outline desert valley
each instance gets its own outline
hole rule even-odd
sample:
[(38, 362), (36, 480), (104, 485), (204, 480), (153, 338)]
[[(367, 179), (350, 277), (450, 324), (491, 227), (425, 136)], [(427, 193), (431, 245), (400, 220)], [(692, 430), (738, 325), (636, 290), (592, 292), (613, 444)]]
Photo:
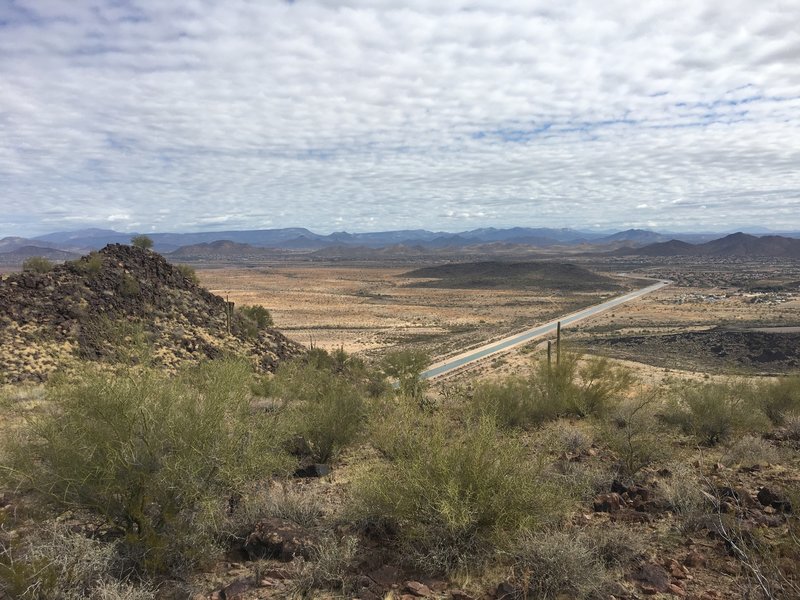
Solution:
[[(0, 581), (6, 596), (25, 598), (79, 598), (70, 589), (98, 598), (236, 598), (329, 597), (386, 598), (791, 598), (798, 593), (800, 458), (800, 260), (738, 233), (712, 256), (697, 251), (711, 240), (673, 250), (661, 242), (611, 248), (465, 245), (455, 248), (244, 248), (233, 241), (156, 253), (141, 236), (133, 245), (113, 244), (57, 266), (44, 258), (24, 257), (0, 279), (4, 444)], [(668, 285), (548, 334), (426, 380), (427, 366), (512, 335), (651, 285), (656, 280)]]

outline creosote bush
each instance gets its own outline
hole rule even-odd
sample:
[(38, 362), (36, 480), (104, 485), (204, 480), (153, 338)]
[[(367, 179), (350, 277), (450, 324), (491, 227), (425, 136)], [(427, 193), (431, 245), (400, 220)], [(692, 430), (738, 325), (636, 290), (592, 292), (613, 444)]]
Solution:
[(488, 419), (468, 423), (463, 430), (453, 430), (452, 423), (440, 415), (430, 415), (417, 410), (417, 420), (395, 423), (394, 439), (385, 444), (392, 449), (391, 460), (380, 461), (354, 483), (352, 513), (361, 521), (396, 533), (397, 547), (401, 555), (425, 571), (438, 573), (466, 567), (473, 567), (490, 558), (495, 549), (505, 547), (512, 533), (537, 527), (553, 518), (569, 504), (541, 474), (544, 469), (543, 461), (529, 455), (518, 440), (499, 434), (494, 424)]
[(199, 283), (199, 279), (197, 275), (196, 271), (192, 266), (185, 264), (178, 264), (175, 268), (188, 280), (197, 286)]
[(138, 581), (135, 587), (129, 582), (123, 558), (119, 551), (119, 543), (95, 540), (70, 531), (65, 525), (47, 524), (30, 536), (16, 541), (0, 549), (0, 590), (19, 600), (78, 600), (86, 598), (101, 600), (154, 600), (155, 592), (146, 582)]
[(585, 534), (579, 531), (549, 531), (545, 532), (526, 532), (521, 535), (516, 547), (513, 583), (517, 597), (544, 600), (566, 597), (578, 600), (597, 597), (610, 580), (609, 572), (601, 557), (597, 544)]
[(122, 277), (119, 287), (119, 292), (123, 297), (132, 298), (139, 296), (141, 292), (139, 281), (134, 277), (126, 272)]
[(493, 419), (499, 426), (507, 428), (522, 428), (540, 424), (556, 416), (557, 407), (546, 405), (535, 393), (531, 386), (529, 381), (521, 377), (509, 377), (499, 382), (483, 382), (477, 385), (470, 399), (469, 412), (476, 416), (484, 415)]
[(26, 272), (30, 272), (42, 274), (52, 271), (55, 265), (49, 260), (40, 256), (34, 256), (25, 259), (22, 265), (22, 270)]
[(88, 255), (80, 259), (69, 262), (68, 265), (72, 267), (75, 271), (83, 275), (97, 275), (103, 270), (103, 259), (102, 255), (94, 251)]
[(528, 377), (511, 377), (496, 383), (485, 383), (478, 385), (470, 400), (469, 413), (490, 416), (502, 427), (534, 427), (562, 416), (586, 417), (607, 415), (620, 401), (633, 384), (633, 377), (628, 370), (615, 365), (605, 358), (591, 358), (584, 360), (581, 355), (570, 352), (562, 352), (560, 362), (537, 361)]
[(249, 401), (250, 368), (245, 362), (231, 360), (207, 363), (171, 377), (143, 366), (114, 373), (88, 368), (77, 377), (61, 377), (49, 385), (49, 409), (29, 422), (25, 434), (7, 444), (11, 481), (40, 495), (57, 505), (86, 509), (99, 513), (124, 532), (125, 551), (143, 572), (154, 573), (177, 571), (204, 560), (213, 549), (215, 529), (219, 523), (221, 506), (254, 478), (291, 471), (295, 462), (282, 452), (274, 423), (267, 415), (253, 416)]
[(662, 417), (668, 423), (678, 426), (684, 433), (693, 435), (703, 444), (714, 445), (728, 439), (731, 435), (752, 432), (760, 432), (768, 426), (768, 421), (755, 402), (753, 386), (742, 381), (727, 381), (708, 383), (691, 383), (680, 387)]
[(783, 377), (773, 381), (766, 382), (758, 386), (755, 391), (755, 396), (760, 407), (774, 425), (783, 425), (787, 419), (800, 416), (800, 375), (796, 374), (788, 377)]
[(618, 469), (622, 476), (631, 477), (654, 462), (666, 458), (670, 449), (664, 443), (664, 427), (656, 417), (656, 403), (657, 399), (655, 394), (646, 394), (623, 403), (610, 414), (608, 419), (599, 420), (598, 424), (602, 437), (606, 444), (619, 458)]

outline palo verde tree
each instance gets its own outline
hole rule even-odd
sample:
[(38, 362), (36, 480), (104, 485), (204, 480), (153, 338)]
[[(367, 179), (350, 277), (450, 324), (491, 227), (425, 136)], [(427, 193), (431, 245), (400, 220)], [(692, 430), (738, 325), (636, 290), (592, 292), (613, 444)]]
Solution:
[(153, 246), (153, 240), (149, 237), (142, 234), (131, 237), (131, 244), (135, 247), (146, 250), (150, 250)]
[(388, 376), (397, 379), (398, 389), (401, 394), (414, 399), (420, 399), (426, 387), (420, 375), (430, 362), (430, 357), (424, 351), (411, 349), (393, 351), (385, 356), (382, 363), (384, 373)]

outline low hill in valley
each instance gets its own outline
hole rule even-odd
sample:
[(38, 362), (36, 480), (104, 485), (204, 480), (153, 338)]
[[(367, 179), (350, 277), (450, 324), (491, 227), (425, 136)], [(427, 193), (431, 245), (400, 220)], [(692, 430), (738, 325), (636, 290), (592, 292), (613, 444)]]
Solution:
[(485, 261), (450, 264), (421, 268), (403, 274), (402, 277), (432, 280), (412, 284), (416, 287), (476, 289), (514, 289), (531, 288), (556, 289), (576, 291), (587, 290), (615, 290), (620, 288), (612, 279), (592, 272), (582, 267), (572, 264), (548, 262), (516, 262)]
[(256, 256), (262, 256), (268, 254), (270, 251), (263, 248), (258, 248), (246, 243), (239, 243), (228, 240), (220, 240), (212, 242), (183, 246), (168, 254), (169, 258), (190, 260), (197, 259), (230, 258), (244, 258)]

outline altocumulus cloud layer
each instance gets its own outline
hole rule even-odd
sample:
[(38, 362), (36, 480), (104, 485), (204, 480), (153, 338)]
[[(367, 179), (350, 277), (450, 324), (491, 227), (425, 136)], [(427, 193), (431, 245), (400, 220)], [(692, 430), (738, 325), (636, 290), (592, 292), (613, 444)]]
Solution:
[(490, 0), (213, 1), (197, 0), (3, 0), (0, 9), (0, 234), (29, 234), (90, 224), (126, 230), (180, 230), (306, 226), (321, 232), (421, 227), (451, 230), (490, 225), (524, 225), (722, 229), (745, 224), (800, 228), (800, 4), (795, 0), (580, 1)]

